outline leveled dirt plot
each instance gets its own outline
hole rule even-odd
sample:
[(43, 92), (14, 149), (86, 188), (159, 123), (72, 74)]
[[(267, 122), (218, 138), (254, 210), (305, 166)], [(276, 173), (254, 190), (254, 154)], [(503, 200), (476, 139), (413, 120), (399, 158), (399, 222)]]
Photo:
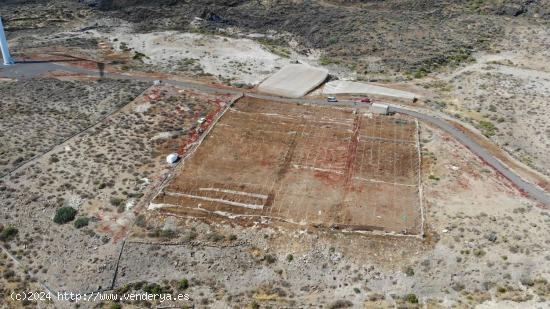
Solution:
[(350, 109), (345, 109), (292, 105), (245, 98), (236, 103), (221, 119), (203, 144), (183, 166), (171, 182), (153, 202), (152, 207), (162, 207), (162, 211), (187, 216), (209, 217), (213, 215), (244, 218), (258, 216), (296, 223), (368, 230), (379, 230), (410, 233), (419, 233), (421, 222), (418, 189), (418, 157), (416, 139), (416, 124), (408, 119), (357, 114)]

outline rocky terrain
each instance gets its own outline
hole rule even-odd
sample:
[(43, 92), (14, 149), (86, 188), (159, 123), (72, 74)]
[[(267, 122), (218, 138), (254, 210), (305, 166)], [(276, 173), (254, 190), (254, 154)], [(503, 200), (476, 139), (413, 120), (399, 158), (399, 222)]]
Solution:
[(472, 54), (474, 61), (455, 70), (447, 70), (423, 81), (417, 83), (436, 94), (429, 104), (463, 121), (470, 122), (480, 129), (481, 133), (493, 141), (523, 163), (545, 174), (550, 176), (550, 163), (546, 154), (550, 141), (549, 129), (547, 123), (549, 108), (550, 67), (548, 65), (550, 42), (550, 33), (547, 26), (537, 23), (528, 23), (524, 20), (516, 20), (513, 24), (507, 27), (504, 35), (489, 51)]
[[(548, 308), (550, 299), (550, 214), (547, 207), (528, 198), (501, 175), (444, 132), (420, 122), (420, 139), (426, 227), (424, 238), (387, 236), (273, 222), (246, 225), (230, 219), (206, 220), (170, 215), (147, 207), (150, 198), (174, 170), (165, 162), (166, 154), (188, 150), (233, 97), (143, 82), (91, 78), (56, 72), (42, 78), (0, 81), (0, 308), (150, 308), (154, 307), (239, 308), (319, 307), (324, 308)], [(453, 117), (458, 123), (478, 131), (480, 140), (496, 144), (528, 167), (550, 176), (548, 115), (550, 92), (550, 4), (547, 0), (373, 1), (349, 0), (320, 1), (174, 0), (3, 0), (2, 15), (15, 60), (63, 59), (69, 65), (98, 68), (96, 63), (74, 61), (83, 58), (99, 62), (109, 70), (131, 75), (164, 76), (249, 89), (283, 65), (299, 61), (328, 68), (333, 78), (389, 82), (398, 89), (421, 89), (423, 98), (415, 103), (397, 101), (442, 117)], [(105, 300), (98, 302), (15, 301), (8, 296), (14, 291), (48, 291), (120, 293), (186, 293), (191, 299), (177, 302)]]
[[(24, 29), (43, 28), (76, 19), (75, 15), (81, 18), (87, 15), (107, 16), (131, 23), (137, 32), (165, 31), (169, 30), (241, 36), (251, 35), (258, 40), (271, 46), (282, 46), (305, 56), (319, 49), (322, 53), (319, 63), (327, 65), (340, 65), (354, 71), (364, 78), (377, 77), (381, 74), (404, 76), (420, 76), (430, 72), (443, 65), (456, 64), (468, 59), (472, 51), (486, 49), (493, 39), (501, 34), (504, 17), (494, 15), (500, 10), (480, 6), (468, 1), (458, 2), (429, 1), (420, 3), (416, 1), (389, 1), (379, 2), (361, 1), (339, 5), (330, 2), (290, 1), (160, 1), (153, 4), (147, 1), (115, 1), (87, 1), (88, 6), (75, 8), (67, 1), (52, 1), (55, 5), (49, 6), (38, 15), (43, 17), (48, 16), (45, 23), (25, 27), (25, 21), (36, 18), (28, 16), (11, 25), (11, 12), (7, 14), (8, 28)], [(66, 17), (61, 19), (52, 17), (59, 15), (61, 10)], [(544, 5), (533, 5), (532, 11)], [(90, 12), (90, 8), (103, 10)]]
[[(67, 141), (59, 142), (52, 150), (33, 160), (27, 168), (2, 178), (0, 189), (3, 202), (1, 212), (3, 233), (9, 233), (1, 239), (11, 253), (21, 261), (29, 272), (56, 291), (73, 290), (83, 292), (109, 287), (119, 243), (134, 216), (132, 209), (145, 193), (148, 185), (162, 180), (165, 172), (163, 162), (166, 155), (180, 150), (186, 142), (191, 142), (197, 118), (216, 112), (219, 107), (217, 102), (224, 99), (167, 87), (162, 89), (154, 88), (131, 102), (118, 101), (124, 106), (120, 110), (99, 121), (88, 130), (81, 132)], [(69, 208), (77, 211), (76, 223), (54, 222), (58, 211), (63, 208)], [(66, 105), (65, 109), (76, 111), (81, 107)], [(63, 89), (64, 84), (55, 84)], [(83, 275), (90, 279), (83, 281)]]
[[(544, 18), (549, 14), (549, 4), (544, 2), (527, 4), (490, 1), (327, 1), (194, 1), (188, 2), (166, 1), (151, 5), (144, 1), (102, 1), (98, 6), (114, 16), (133, 23), (138, 31), (147, 32), (162, 29), (222, 33), (243, 33), (254, 34), (278, 44), (292, 46), (297, 43), (295, 47), (300, 53), (307, 54), (313, 49), (323, 50), (322, 64), (341, 64), (367, 77), (374, 73), (422, 75), (434, 70), (443, 65), (456, 64), (469, 59), (471, 52), (487, 48), (493, 40), (503, 33), (502, 25), (507, 23), (505, 16), (529, 15)], [(146, 21), (142, 17), (146, 15), (155, 17)]]
[(56, 145), (89, 127), (129, 102), (146, 88), (144, 84), (113, 80), (91, 81), (61, 81), (57, 79), (33, 79), (23, 82), (8, 82), (0, 84), (0, 91), (3, 95), (0, 99), (0, 137), (3, 141), (0, 147), (0, 175), (4, 175), (25, 163), (31, 159), (40, 155)]
[[(337, 6), (331, 3), (302, 1), (247, 1), (169, 2), (153, 6), (137, 1), (115, 1), (102, 6), (106, 13), (134, 24), (137, 31), (146, 32), (162, 29), (222, 33), (256, 34), (260, 37), (275, 43), (294, 47), (301, 53), (306, 54), (316, 49), (322, 50), (323, 54), (320, 60), (322, 64), (341, 64), (367, 77), (371, 73), (425, 74), (441, 65), (457, 63), (466, 59), (473, 50), (482, 49), (501, 32), (500, 24), (490, 15), (481, 15), (478, 11), (439, 1), (419, 3), (415, 1), (368, 2), (357, 5)], [(154, 17), (144, 21), (143, 16)]]

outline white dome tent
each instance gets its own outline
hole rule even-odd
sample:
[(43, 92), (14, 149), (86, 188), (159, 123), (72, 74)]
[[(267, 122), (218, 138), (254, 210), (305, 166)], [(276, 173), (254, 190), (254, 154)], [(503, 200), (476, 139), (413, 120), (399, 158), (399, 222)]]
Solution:
[(170, 154), (166, 157), (166, 161), (168, 164), (172, 164), (176, 163), (179, 159), (179, 155), (176, 153), (172, 153)]

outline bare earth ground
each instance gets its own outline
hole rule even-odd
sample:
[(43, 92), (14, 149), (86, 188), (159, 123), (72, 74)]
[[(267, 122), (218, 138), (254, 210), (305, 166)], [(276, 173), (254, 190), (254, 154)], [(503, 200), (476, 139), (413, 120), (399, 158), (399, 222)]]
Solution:
[[(91, 32), (82, 37), (87, 38), (104, 38), (116, 51), (121, 52), (129, 50), (147, 55), (143, 59), (143, 64), (134, 67), (152, 71), (175, 72), (181, 72), (192, 75), (209, 75), (228, 83), (248, 85), (256, 85), (264, 79), (284, 66), (290, 63), (290, 59), (272, 53), (265, 47), (253, 40), (245, 38), (236, 38), (206, 35), (197, 33), (184, 33), (173, 31), (162, 31), (150, 33), (134, 33), (128, 25), (128, 28), (120, 27), (108, 32)], [(102, 22), (112, 27), (112, 21), (107, 20)]]
[(221, 216), (242, 219), (282, 220), (302, 225), (319, 225), (360, 230), (382, 230), (388, 232), (421, 234), (421, 220), (418, 181), (419, 163), (415, 122), (409, 119), (396, 119), (366, 114), (355, 114), (352, 109), (327, 108), (310, 106), (299, 106), (247, 98), (238, 101), (224, 116), (204, 142), (154, 201), (151, 207), (170, 207), (162, 210), (173, 214), (204, 217)]
[[(461, 293), (465, 297), (474, 293), (484, 294), (495, 301), (504, 300), (520, 301), (530, 299), (536, 299), (537, 294), (547, 300), (548, 289), (541, 295), (539, 289), (530, 289), (536, 277), (547, 283), (548, 277), (547, 266), (550, 260), (546, 231), (550, 219), (548, 211), (539, 209), (527, 200), (519, 196), (517, 190), (478, 160), (471, 157), (465, 148), (452, 141), (448, 137), (430, 128), (426, 128), (423, 132), (422, 137), (425, 147), (423, 155), (425, 163), (433, 176), (427, 180), (428, 217), (434, 230), (439, 232), (441, 239), (433, 252), (427, 255), (438, 264), (437, 254), (442, 254), (449, 270), (458, 267), (463, 269), (457, 272), (451, 272), (451, 282), (447, 283), (451, 289)], [(435, 279), (434, 286), (442, 284)]]
[[(297, 227), (283, 222), (258, 222), (245, 227), (226, 218), (214, 221), (179, 218), (143, 208), (143, 203), (170, 171), (164, 164), (164, 156), (173, 151), (183, 152), (198, 137), (197, 118), (206, 116), (205, 128), (226, 99), (164, 88), (155, 88), (83, 135), (79, 135), (0, 182), (0, 221), (4, 228), (15, 225), (20, 232), (2, 243), (35, 277), (56, 289), (87, 291), (110, 286), (123, 237), (128, 230), (133, 233), (124, 246), (114, 287), (119, 291), (151, 291), (157, 288), (188, 293), (193, 299), (177, 306), (214, 307), (383, 307), (474, 308), (547, 308), (550, 300), (550, 216), (450, 137), (421, 123), (422, 171), (428, 222), (425, 240), (344, 233), (320, 227)], [(361, 9), (329, 3), (289, 2), (274, 10), (279, 3), (250, 1), (212, 2), (190, 1), (173, 6), (147, 2), (105, 13), (72, 1), (33, 1), (7, 0), (1, 10), (15, 57), (57, 52), (112, 62), (118, 69), (131, 71), (152, 64), (180, 75), (232, 82), (230, 78), (254, 81), (265, 76), (261, 66), (214, 58), (216, 53), (207, 54), (212, 44), (233, 47), (244, 42), (241, 37), (258, 38), (247, 51), (233, 54), (237, 58), (250, 51), (275, 61), (262, 63), (268, 67), (300, 57), (311, 58), (339, 73), (357, 78), (402, 81), (404, 77), (412, 80), (392, 84), (409, 91), (413, 82), (425, 87), (426, 102), (417, 103), (454, 115), (474, 125), (522, 161), (547, 174), (547, 123), (548, 25), (522, 16), (548, 16), (547, 1), (520, 3), (516, 1), (452, 2), (387, 1), (366, 3)], [(16, 288), (38, 290), (36, 283), (2, 254), (0, 263), (2, 293)], [(78, 207), (78, 217), (90, 217), (89, 225), (80, 229), (51, 222), (54, 211), (62, 205)], [(116, 30), (122, 19), (135, 26), (132, 31), (139, 32), (133, 50), (122, 51)], [(159, 46), (148, 46), (157, 53), (167, 44), (166, 61), (141, 47), (150, 30), (157, 32)], [(170, 60), (171, 53), (198, 38), (192, 57)], [(181, 32), (177, 37), (189, 39), (170, 44), (166, 28)], [(16, 303), (0, 295), (0, 306), (38, 306), (34, 304)], [(122, 305), (126, 308), (142, 308), (160, 304), (141, 302)], [(110, 307), (113, 303), (82, 303), (81, 307)], [(105, 17), (112, 17), (113, 25), (94, 24)], [(212, 71), (223, 76), (203, 76), (209, 64)], [(428, 73), (450, 63), (449, 71)], [(2, 129), (2, 141), (14, 139)], [(181, 288), (181, 279), (189, 279), (189, 288)], [(140, 1), (122, 0), (118, 4), (134, 4)], [(204, 36), (213, 32), (230, 38)], [(206, 64), (193, 59), (206, 55)], [(51, 92), (61, 91), (55, 81)], [(73, 307), (66, 303), (49, 307)], [(78, 106), (64, 100), (63, 105)], [(414, 304), (416, 296), (423, 305)]]
[[(189, 293), (193, 300), (182, 304), (223, 308), (230, 305), (301, 306), (379, 305), (389, 307), (399, 304), (415, 307), (406, 296), (412, 293), (435, 306), (450, 304), (475, 304), (490, 300), (501, 306), (505, 300), (536, 302), (549, 297), (548, 273), (550, 256), (547, 247), (549, 213), (539, 209), (460, 145), (438, 131), (421, 124), (423, 166), (429, 227), (426, 240), (345, 233), (312, 227), (297, 228), (282, 222), (261, 222), (255, 226), (236, 225), (229, 219), (207, 222), (164, 215), (157, 210), (143, 211), (135, 204), (147, 183), (158, 184), (167, 170), (162, 168), (164, 154), (186, 147), (187, 140), (196, 138), (193, 132), (178, 129), (193, 127), (199, 116), (210, 118), (221, 106), (216, 98), (168, 87), (154, 88), (83, 135), (77, 136), (15, 175), (3, 180), (1, 197), (6, 203), (2, 216), (4, 225), (16, 225), (19, 229), (18, 237), (8, 242), (10, 252), (19, 257), (30, 272), (53, 288), (88, 291), (110, 286), (123, 235), (135, 214), (130, 209), (138, 211), (136, 223), (122, 253), (115, 288), (119, 291), (144, 291), (156, 284), (165, 290)], [(55, 225), (51, 220), (54, 210), (63, 204), (78, 207), (80, 216), (90, 216), (91, 224), (79, 231), (70, 225)], [(181, 289), (178, 282), (188, 278), (190, 288)], [(124, 307), (150, 306), (146, 301)], [(48, 174), (38, 174), (48, 167)], [(57, 191), (58, 186), (66, 186), (63, 191)], [(166, 136), (181, 136), (174, 140)], [(153, 155), (151, 149), (161, 149)], [(51, 162), (53, 156), (61, 160)]]
[[(72, 138), (33, 162), (26, 168), (2, 179), (0, 195), (4, 206), (0, 208), (3, 226), (16, 226), (19, 230), (16, 240), (11, 241), (10, 251), (17, 255), (29, 270), (55, 290), (91, 291), (109, 287), (120, 245), (120, 241), (134, 217), (132, 209), (146, 192), (147, 185), (162, 180), (166, 171), (164, 159), (168, 153), (181, 151), (197, 138), (196, 121), (200, 116), (210, 117), (217, 112), (228, 98), (211, 96), (171, 87), (151, 88), (151, 89), (118, 112), (110, 116), (87, 131)], [(88, 226), (77, 231), (71, 224), (59, 225), (52, 223), (53, 212), (61, 206), (70, 206), (78, 209), (78, 217), (87, 217), (90, 221)]]
[(506, 29), (505, 36), (495, 44), (494, 52), (474, 54), (476, 62), (444, 74), (440, 74), (441, 80), (424, 84), (440, 96), (431, 103), (447, 112), (475, 125), (483, 133), (518, 160), (546, 175), (550, 175), (550, 163), (547, 149), (550, 145), (550, 129), (548, 125), (550, 86), (550, 69), (548, 65), (550, 42), (550, 34), (547, 26), (516, 21), (514, 25)]
[[(505, 67), (498, 65), (489, 65), (482, 68), (479, 72), (465, 73), (457, 83), (459, 88), (456, 92), (463, 98), (465, 108), (480, 112), (489, 122), (493, 123), (498, 130), (493, 139), (505, 149), (526, 164), (539, 169), (542, 173), (550, 174), (550, 160), (546, 151), (550, 146), (550, 131), (546, 119), (549, 111), (548, 99), (550, 95), (550, 73), (545, 77), (539, 78), (535, 77), (536, 73), (526, 70)], [(522, 73), (532, 74), (532, 77), (519, 75)], [(490, 131), (486, 134), (493, 135)], [(493, 95), (496, 91), (499, 95)]]
[(423, 155), (425, 175), (429, 230), (425, 242), (410, 238), (386, 237), (344, 233), (315, 228), (296, 229), (283, 223), (244, 228), (234, 224), (234, 219), (208, 224), (192, 219), (183, 220), (154, 210), (147, 213), (145, 222), (136, 228), (124, 251), (118, 284), (133, 290), (136, 282), (162, 280), (168, 286), (173, 286), (183, 278), (189, 279), (190, 287), (186, 291), (200, 307), (222, 308), (236, 304), (301, 307), (306, 306), (336, 307), (343, 304), (356, 307), (369, 306), (388, 308), (398, 305), (413, 309), (418, 306), (407, 301), (405, 296), (413, 292), (433, 308), (455, 306), (467, 308), (486, 301), (498, 307), (523, 300), (526, 305), (536, 307), (539, 300), (548, 299), (550, 291), (548, 267), (550, 263), (547, 234), (550, 214), (539, 209), (460, 145), (435, 129), (422, 125)]
[(9, 295), (13, 292), (19, 292), (38, 293), (43, 292), (43, 288), (31, 277), (25, 273), (23, 269), (17, 266), (15, 262), (8, 257), (3, 251), (0, 255), (0, 295), (2, 295), (2, 301), (0, 301), (0, 305), (6, 308), (34, 308), (37, 306), (31, 301), (24, 301), (13, 299)]
[(88, 127), (127, 103), (146, 88), (146, 84), (140, 83), (114, 80), (92, 81), (62, 81), (51, 78), (6, 82), (0, 83), (0, 90), (3, 94), (0, 98), (0, 137), (2, 141), (0, 148), (0, 175), (4, 175), (15, 168), (34, 157), (41, 154), (57, 144)]

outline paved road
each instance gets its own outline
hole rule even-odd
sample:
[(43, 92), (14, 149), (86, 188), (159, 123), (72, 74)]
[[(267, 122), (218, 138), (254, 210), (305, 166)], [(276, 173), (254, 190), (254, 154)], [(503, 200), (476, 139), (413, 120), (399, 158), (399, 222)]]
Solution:
[[(429, 123), (438, 127), (448, 133), (464, 145), (508, 179), (520, 189), (536, 200), (546, 205), (550, 205), (550, 194), (546, 192), (539, 187), (523, 179), (504, 165), (481, 146), (462, 132), (441, 118), (396, 106), (391, 106), (389, 110), (399, 113), (408, 115)], [(47, 62), (32, 62), (27, 63), (20, 63), (10, 66), (0, 66), (0, 77), (17, 78), (30, 78), (39, 76), (49, 71), (58, 70), (94, 76), (100, 76), (99, 71)], [(340, 101), (336, 104), (317, 99), (291, 99), (252, 93), (246, 95), (262, 99), (274, 100), (287, 103), (300, 103), (321, 105), (359, 107), (363, 104), (346, 100)], [(177, 86), (188, 89), (196, 89), (208, 93), (224, 93), (236, 95), (242, 94), (244, 92), (236, 89), (222, 89), (196, 82), (168, 80), (164, 80), (163, 83)], [(103, 73), (102, 77), (106, 78), (123, 79), (128, 79), (148, 82), (152, 82), (156, 79), (152, 77), (146, 77), (132, 76), (123, 74)]]
[[(550, 194), (539, 187), (525, 180), (512, 171), (481, 146), (464, 133), (441, 118), (404, 108), (390, 105), (390, 111), (410, 116), (429, 123), (438, 127), (452, 136), (500, 173), (508, 179), (521, 190), (528, 194), (529, 196), (546, 205), (550, 205)], [(246, 94), (249, 96), (280, 101), (290, 103), (305, 103), (321, 105), (327, 105), (334, 106), (334, 103), (330, 103), (325, 100), (305, 99), (291, 99), (272, 97), (267, 95), (251, 94)], [(353, 107), (362, 104), (353, 101), (341, 100), (336, 105)]]
[(447, 132), (477, 155), (488, 164), (503, 175), (519, 188), (533, 198), (542, 203), (550, 206), (550, 195), (548, 193), (537, 186), (523, 179), (504, 165), (481, 146), (474, 141), (461, 131), (444, 120), (440, 118), (425, 114), (415, 111), (393, 106), (389, 110), (408, 115), (432, 124)]

